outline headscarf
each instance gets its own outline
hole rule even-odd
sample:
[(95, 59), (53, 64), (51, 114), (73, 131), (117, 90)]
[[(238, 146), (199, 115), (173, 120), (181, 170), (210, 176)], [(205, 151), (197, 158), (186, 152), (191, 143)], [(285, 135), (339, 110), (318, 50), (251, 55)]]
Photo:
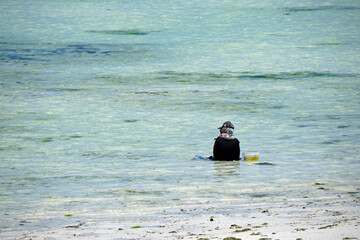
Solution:
[(236, 138), (233, 136), (234, 129), (230, 128), (223, 128), (220, 130), (220, 134), (221, 133), (219, 137), (229, 140), (234, 139)]

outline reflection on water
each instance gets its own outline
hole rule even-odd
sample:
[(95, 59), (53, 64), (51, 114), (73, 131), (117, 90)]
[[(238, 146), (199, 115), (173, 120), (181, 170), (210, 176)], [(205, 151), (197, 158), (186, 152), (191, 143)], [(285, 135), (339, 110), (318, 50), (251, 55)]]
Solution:
[(215, 177), (220, 178), (226, 178), (236, 176), (240, 175), (239, 174), (238, 170), (239, 172), (240, 161), (213, 161), (214, 169), (215, 173)]

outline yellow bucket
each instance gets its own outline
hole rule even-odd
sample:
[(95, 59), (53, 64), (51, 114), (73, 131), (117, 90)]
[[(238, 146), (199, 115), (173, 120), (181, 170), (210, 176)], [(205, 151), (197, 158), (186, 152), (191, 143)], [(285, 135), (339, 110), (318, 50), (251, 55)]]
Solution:
[(242, 154), (244, 162), (245, 161), (258, 161), (259, 159), (259, 152), (253, 151), (249, 152), (243, 152)]

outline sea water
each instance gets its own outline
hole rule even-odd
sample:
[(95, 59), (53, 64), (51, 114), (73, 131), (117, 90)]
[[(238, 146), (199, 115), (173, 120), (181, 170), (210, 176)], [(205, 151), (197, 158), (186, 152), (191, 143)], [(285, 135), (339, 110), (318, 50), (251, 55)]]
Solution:
[[(203, 1), (153, 0), (147, 1), (39, 0), (1, 0), (0, 5), (0, 132), (1, 136), (0, 155), (0, 233), (63, 226), (70, 217), (79, 221), (116, 219), (141, 216), (172, 208), (230, 206), (241, 207), (254, 202), (282, 201), (284, 197), (302, 198), (310, 195), (317, 199), (350, 193), (359, 196), (360, 156), (359, 144), (360, 130), (359, 115), (360, 65), (360, 3), (356, 1)], [(241, 162), (217, 162), (193, 159), (194, 155), (210, 156), (219, 125), (229, 120), (235, 125), (235, 135), (241, 142), (241, 151), (260, 151), (260, 164)], [(328, 191), (318, 190), (318, 184), (325, 184)]]

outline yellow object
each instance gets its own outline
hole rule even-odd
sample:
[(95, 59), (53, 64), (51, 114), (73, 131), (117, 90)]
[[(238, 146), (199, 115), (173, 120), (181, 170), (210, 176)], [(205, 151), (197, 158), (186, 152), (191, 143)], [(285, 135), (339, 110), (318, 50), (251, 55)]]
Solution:
[(242, 153), (243, 157), (243, 160), (246, 161), (258, 161), (259, 159), (259, 152), (253, 151), (249, 152), (244, 152)]

